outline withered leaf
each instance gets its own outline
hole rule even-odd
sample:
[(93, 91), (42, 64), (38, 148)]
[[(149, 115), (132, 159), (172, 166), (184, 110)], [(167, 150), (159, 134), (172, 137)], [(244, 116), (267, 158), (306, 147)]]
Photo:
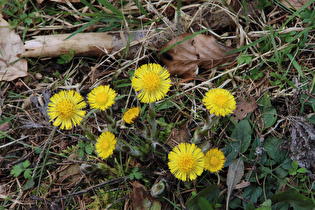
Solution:
[[(185, 78), (195, 76), (197, 68), (200, 67), (208, 69), (218, 65), (231, 61), (236, 58), (237, 54), (224, 55), (231, 50), (233, 49), (220, 43), (213, 37), (202, 34), (199, 34), (177, 45), (161, 55), (161, 61), (165, 64), (171, 75), (177, 75)], [(187, 33), (178, 36), (168, 42), (162, 49), (162, 51), (177, 43), (181, 41), (192, 34)]]
[(156, 199), (150, 196), (150, 194), (147, 190), (145, 186), (144, 186), (140, 183), (136, 181), (135, 181), (130, 184), (133, 186), (133, 189), (130, 196), (133, 203), (133, 209), (138, 210), (143, 210), (147, 209), (151, 210), (156, 209), (161, 209), (161, 205), (159, 201)]
[(20, 59), (20, 56), (24, 50), (22, 41), (20, 37), (15, 33), (13, 29), (10, 29), (10, 24), (2, 18), (0, 14), (0, 35), (1, 33), (0, 40), (0, 81), (11, 81), (17, 78), (27, 76), (27, 59)]
[(231, 196), (232, 191), (235, 187), (240, 181), (244, 174), (244, 163), (242, 159), (240, 158), (239, 158), (235, 160), (229, 165), (227, 177), (227, 181), (226, 183), (228, 187), (227, 198), (227, 208), (228, 210), (230, 196)]
[(167, 144), (173, 148), (174, 147), (183, 142), (188, 142), (191, 138), (191, 136), (189, 132), (188, 128), (186, 124), (182, 124), (184, 125), (181, 125), (179, 129), (178, 129), (174, 127), (172, 128), (170, 133), (167, 139), (166, 144)]
[(233, 113), (235, 115), (234, 120), (240, 120), (244, 119), (247, 115), (249, 113), (253, 111), (257, 108), (257, 103), (253, 97), (252, 97), (247, 101), (246, 99), (242, 98), (241, 99), (237, 101), (237, 106)]

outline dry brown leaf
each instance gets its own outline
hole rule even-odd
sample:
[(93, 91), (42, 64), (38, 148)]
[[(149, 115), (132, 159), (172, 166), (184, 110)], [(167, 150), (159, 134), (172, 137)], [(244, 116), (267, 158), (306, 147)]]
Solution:
[[(292, 6), (297, 10), (298, 10), (304, 5), (307, 3), (308, 3), (309, 0), (280, 0), (280, 2), (289, 8), (292, 8)], [(310, 5), (308, 8), (310, 9)]]
[(172, 148), (176, 146), (182, 142), (186, 143), (187, 142), (192, 138), (190, 134), (186, 124), (183, 124), (179, 129), (176, 128), (172, 128), (167, 140), (166, 143), (167, 144), (172, 147)]
[(5, 123), (0, 125), (0, 131), (3, 132), (7, 131), (11, 128), (11, 124), (8, 122)]
[[(233, 49), (218, 42), (214, 37), (201, 34), (199, 34), (188, 40), (177, 45), (166, 52), (162, 54), (161, 58), (162, 62), (166, 65), (171, 75), (177, 75), (185, 78), (195, 76), (198, 67), (207, 68), (211, 68), (217, 65), (228, 62), (236, 58), (236, 54), (230, 55), (224, 55), (228, 52)], [(185, 38), (191, 35), (190, 33), (179, 35), (179, 36), (169, 41), (162, 49), (166, 49), (176, 43), (181, 41)]]
[(250, 97), (248, 101), (243, 98), (237, 101), (237, 106), (233, 113), (235, 115), (234, 120), (240, 120), (244, 119), (247, 115), (249, 113), (253, 111), (257, 108), (257, 103), (253, 97)]
[[(151, 207), (156, 206), (161, 206), (160, 202), (156, 199), (150, 196), (150, 194), (144, 185), (136, 181), (134, 181), (130, 184), (133, 186), (133, 189), (130, 197), (133, 203), (133, 209), (145, 210), (146, 209), (151, 209)], [(152, 209), (154, 209), (153, 207)]]
[(10, 24), (2, 18), (1, 14), (0, 17), (0, 72), (0, 81), (11, 81), (17, 78), (27, 76), (27, 59), (20, 59), (19, 61), (20, 56), (24, 50), (22, 41), (19, 36), (15, 33), (13, 29), (10, 29)]

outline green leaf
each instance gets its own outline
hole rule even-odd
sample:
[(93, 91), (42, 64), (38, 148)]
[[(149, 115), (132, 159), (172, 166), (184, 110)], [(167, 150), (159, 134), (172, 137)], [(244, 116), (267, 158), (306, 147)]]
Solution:
[[(225, 164), (224, 162), (224, 167), (228, 167), (232, 162), (233, 161), (235, 160), (239, 153), (238, 154), (239, 147), (238, 145), (236, 149), (234, 145), (235, 143), (234, 141), (232, 145), (228, 145), (223, 148), (222, 150), (226, 159)], [(233, 144), (233, 148), (232, 146)], [(239, 142), (238, 143), (239, 145)]]
[(23, 189), (26, 190), (31, 189), (35, 184), (34, 180), (32, 179), (29, 180), (23, 185)]
[(296, 161), (292, 161), (292, 163), (291, 164), (293, 169), (296, 170), (298, 169), (298, 162)]
[(247, 187), (244, 190), (243, 197), (247, 198), (248, 199), (254, 203), (256, 203), (259, 197), (261, 196), (262, 192), (262, 188), (258, 186), (259, 187), (253, 186), (255, 185), (251, 185)]
[(130, 180), (133, 180), (135, 178), (134, 174), (129, 174)]
[(219, 187), (218, 185), (211, 185), (207, 187), (199, 192), (197, 195), (192, 198), (187, 202), (186, 209), (193, 210), (202, 210), (199, 206), (198, 204), (199, 198), (204, 198), (210, 203), (216, 200), (220, 192)]
[(211, 205), (207, 199), (203, 197), (199, 197), (198, 200), (198, 207), (201, 209), (213, 210), (212, 206)]
[(84, 155), (84, 150), (80, 149), (79, 148), (78, 153), (80, 158), (82, 158)]
[(16, 117), (15, 115), (13, 116), (12, 116), (4, 120), (2, 120), (0, 121), (0, 125), (1, 125), (10, 121)]
[(15, 177), (17, 177), (22, 173), (24, 169), (22, 168), (20, 164), (18, 164), (14, 166), (13, 167), (10, 173), (12, 175)]
[(308, 171), (304, 168), (300, 168), (296, 171), (299, 173), (306, 173)]
[(93, 151), (92, 148), (91, 144), (87, 144), (85, 147), (85, 152), (90, 155), (91, 155)]
[(296, 190), (292, 188), (284, 192), (271, 196), (272, 203), (283, 202), (288, 203), (295, 209), (303, 210), (307, 210), (315, 208), (315, 205), (312, 199), (308, 198), (300, 193)]
[(297, 174), (296, 170), (295, 170), (291, 168), (291, 169), (288, 170), (289, 174), (293, 176)]
[(26, 169), (24, 172), (24, 178), (29, 179), (32, 177), (32, 173), (31, 169)]
[(288, 175), (288, 171), (284, 169), (281, 167), (277, 167), (275, 171), (277, 175), (280, 179), (284, 178)]
[(137, 179), (141, 179), (142, 177), (142, 173), (140, 172), (138, 172), (134, 174), (135, 178)]
[(283, 162), (281, 165), (282, 168), (286, 170), (290, 170), (288, 169), (292, 168), (292, 159), (291, 161), (290, 157), (287, 157)]
[(260, 107), (260, 111), (261, 110), (264, 123), (264, 129), (266, 129), (272, 126), (273, 126), (277, 119), (277, 114), (276, 110), (271, 104), (270, 97), (266, 94), (257, 102), (263, 107)]
[(99, 0), (100, 3), (104, 5), (107, 9), (111, 10), (113, 13), (122, 18), (123, 16), (122, 12), (106, 0)]
[(23, 162), (22, 165), (24, 168), (24, 169), (30, 166), (32, 164), (28, 161), (30, 160), (27, 160)]
[(252, 130), (248, 120), (242, 120), (236, 125), (231, 135), (231, 139), (232, 138), (240, 141), (238, 142), (233, 142), (232, 144), (235, 148), (239, 148), (239, 152), (242, 153), (246, 152), (251, 142), (251, 138)]
[(144, 8), (141, 1), (137, 0), (133, 0), (136, 5), (142, 14), (143, 14), (148, 17), (149, 16), (145, 9)]
[(264, 143), (264, 147), (268, 155), (279, 164), (283, 162), (286, 159), (288, 152), (284, 150), (282, 151), (280, 151), (280, 148), (279, 148), (283, 141), (282, 140), (275, 137), (270, 137), (266, 139)]
[(267, 175), (272, 173), (272, 170), (267, 167), (261, 166), (259, 169), (258, 179), (260, 179), (266, 176), (267, 176)]
[[(307, 121), (308, 121), (314, 125), (315, 125), (315, 115), (310, 116), (308, 119), (307, 117)], [(315, 77), (314, 76), (314, 78), (315, 78)]]
[(80, 139), (79, 143), (78, 143), (80, 148), (83, 149), (85, 148), (85, 144), (82, 139), (81, 141)]

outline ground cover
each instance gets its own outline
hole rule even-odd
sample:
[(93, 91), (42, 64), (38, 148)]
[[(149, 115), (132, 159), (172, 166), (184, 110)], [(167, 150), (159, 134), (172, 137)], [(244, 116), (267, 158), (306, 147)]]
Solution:
[[(52, 54), (53, 46), (40, 55), (16, 51), (14, 56), (22, 56), (20, 61), (8, 60), (8, 37), (1, 36), (0, 55), (1, 74), (0, 93), (0, 197), (1, 209), (249, 209), (315, 209), (314, 191), (315, 187), (315, 114), (314, 34), (315, 24), (314, 1), (166, 1), (85, 1), (27, 1), (5, 0), (0, 2), (0, 10), (4, 20), (10, 25), (10, 37), (18, 36), (25, 48), (35, 37), (65, 35), (69, 43), (80, 33), (86, 36), (75, 44), (86, 46), (97, 38), (94, 33), (104, 33), (106, 41), (101, 47), (84, 50), (69, 46), (62, 53)], [(27, 67), (27, 72), (16, 70)]]

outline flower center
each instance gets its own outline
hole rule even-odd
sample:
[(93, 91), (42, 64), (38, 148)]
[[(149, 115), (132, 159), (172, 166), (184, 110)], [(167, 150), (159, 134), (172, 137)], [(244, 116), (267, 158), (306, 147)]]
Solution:
[(210, 162), (211, 165), (218, 165), (219, 163), (219, 159), (216, 157), (211, 157)]
[(180, 170), (180, 171), (185, 172), (187, 173), (192, 171), (194, 169), (195, 165), (195, 161), (193, 157), (192, 156), (187, 154), (183, 154), (179, 159), (178, 166)]
[(96, 102), (99, 104), (105, 104), (106, 103), (108, 98), (108, 94), (104, 92), (99, 92), (96, 96)]
[(157, 89), (160, 85), (160, 79), (159, 75), (154, 72), (147, 72), (143, 77), (143, 79), (144, 89), (148, 91), (153, 91)]
[(221, 107), (225, 107), (228, 103), (228, 97), (226, 95), (220, 94), (218, 95), (214, 98), (215, 103), (219, 106)]
[(56, 111), (58, 115), (59, 116), (63, 118), (71, 118), (75, 113), (75, 109), (76, 111), (74, 104), (69, 100), (64, 100), (60, 101), (60, 102), (56, 104)]
[(109, 142), (107, 141), (103, 141), (102, 144), (102, 148), (103, 150), (107, 150), (109, 147)]

